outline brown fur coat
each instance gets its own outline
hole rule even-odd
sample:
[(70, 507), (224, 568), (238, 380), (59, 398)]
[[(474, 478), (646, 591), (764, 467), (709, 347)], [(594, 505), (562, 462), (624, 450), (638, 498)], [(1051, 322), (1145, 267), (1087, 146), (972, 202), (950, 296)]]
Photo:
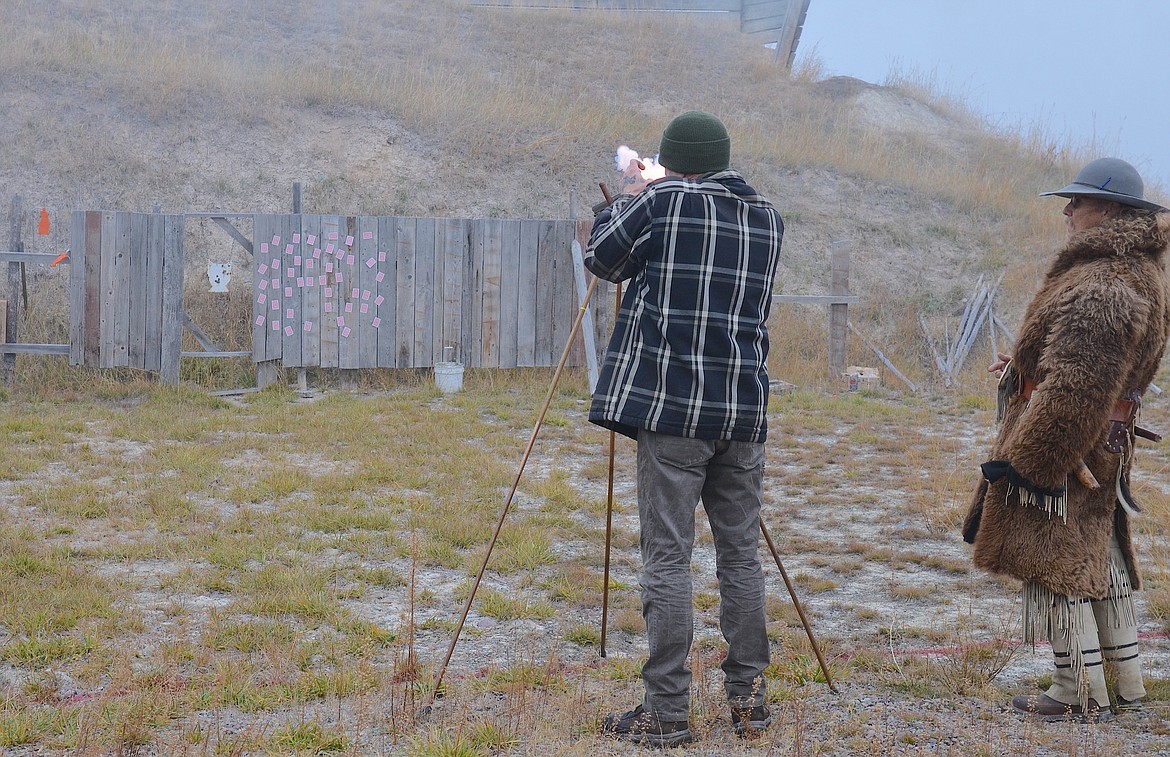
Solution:
[[(1103, 598), (1108, 588), (1107, 550), (1115, 525), (1135, 589), (1140, 587), (1126, 512), (1117, 506), (1114, 484), (1122, 458), (1104, 449), (1111, 408), (1128, 389), (1145, 390), (1154, 378), (1170, 332), (1170, 292), (1163, 259), (1170, 236), (1170, 214), (1129, 211), (1094, 228), (1072, 235), (1053, 261), (1041, 288), (1027, 308), (1013, 356), (1018, 373), (1038, 382), (1030, 403), (1018, 394), (1009, 401), (990, 459), (1008, 461), (1018, 473), (1042, 489), (1055, 490), (1067, 485), (1067, 519), (1020, 503), (1018, 492), (1009, 492), (1006, 479), (981, 483), (964, 527), (965, 538), (974, 543), (974, 563), (984, 570), (1040, 584), (1058, 594)], [(1082, 457), (1102, 487), (1089, 491), (1071, 474)]]

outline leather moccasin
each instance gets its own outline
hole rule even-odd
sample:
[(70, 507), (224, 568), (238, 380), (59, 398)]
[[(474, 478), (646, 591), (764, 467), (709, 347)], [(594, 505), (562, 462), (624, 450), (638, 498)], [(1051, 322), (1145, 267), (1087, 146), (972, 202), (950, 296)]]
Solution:
[(1093, 723), (1106, 722), (1113, 719), (1113, 714), (1109, 709), (1100, 707), (1094, 699), (1088, 699), (1088, 705), (1085, 709), (1079, 704), (1067, 704), (1058, 701), (1045, 694), (1037, 695), (1018, 695), (1013, 698), (1011, 707), (1018, 712), (1033, 716), (1045, 722), (1070, 722)]

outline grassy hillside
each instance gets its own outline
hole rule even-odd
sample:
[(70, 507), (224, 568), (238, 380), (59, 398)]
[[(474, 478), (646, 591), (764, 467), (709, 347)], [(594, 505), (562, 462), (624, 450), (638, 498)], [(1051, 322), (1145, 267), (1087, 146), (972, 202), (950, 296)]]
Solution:
[[(290, 1), (180, 3), (9, 1), (0, 6), (0, 21), (12, 42), (0, 49), (0, 129), (5, 135), (0, 184), (34, 210), (45, 206), (55, 224), (51, 238), (35, 237), (35, 212), (25, 213), (24, 236), (30, 249), (67, 247), (69, 212), (75, 209), (281, 211), (290, 207), (292, 183), (303, 183), (305, 211), (439, 216), (566, 217), (574, 194), (581, 209), (597, 201), (597, 182), (616, 179), (612, 157), (619, 143), (653, 155), (664, 123), (681, 110), (700, 107), (721, 114), (733, 134), (733, 165), (781, 208), (789, 227), (778, 291), (815, 294), (826, 290), (829, 241), (853, 242), (853, 288), (864, 300), (852, 315), (915, 380), (931, 383), (933, 369), (915, 316), (948, 313), (971, 294), (977, 274), (1007, 272), (1001, 311), (1011, 323), (1063, 228), (1056, 202), (1036, 198), (1036, 192), (1066, 180), (1080, 162), (1075, 150), (1027, 135), (992, 134), (959, 104), (910, 79), (885, 86), (820, 77), (815, 62), (789, 77), (757, 39), (739, 34), (735, 21), (680, 15), (474, 9), (460, 2)], [(777, 313), (780, 354), (796, 362), (773, 368), (792, 380), (821, 379), (823, 309), (788, 308)], [(52, 292), (35, 303), (32, 327), (52, 341), (65, 331), (59, 276), (34, 270), (34, 282)], [(247, 261), (222, 234), (191, 222), (188, 256), (197, 272), (206, 259)], [(239, 317), (228, 323), (200, 323), (225, 345), (246, 339)], [(873, 355), (856, 343), (849, 362), (874, 363)]]

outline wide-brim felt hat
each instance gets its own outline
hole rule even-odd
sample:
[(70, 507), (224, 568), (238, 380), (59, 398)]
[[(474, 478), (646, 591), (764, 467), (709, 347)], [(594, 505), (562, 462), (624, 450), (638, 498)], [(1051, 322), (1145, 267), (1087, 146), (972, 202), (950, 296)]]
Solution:
[(1041, 193), (1041, 196), (1077, 197), (1081, 196), (1098, 198), (1115, 202), (1127, 206), (1165, 212), (1167, 208), (1144, 198), (1144, 184), (1137, 170), (1126, 161), (1115, 158), (1100, 158), (1089, 163), (1082, 168), (1072, 183), (1059, 189)]

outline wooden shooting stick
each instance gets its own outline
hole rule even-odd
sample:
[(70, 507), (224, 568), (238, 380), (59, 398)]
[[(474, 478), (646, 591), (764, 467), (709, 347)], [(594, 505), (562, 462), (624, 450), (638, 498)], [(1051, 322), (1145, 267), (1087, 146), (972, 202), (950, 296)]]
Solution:
[[(600, 657), (606, 658), (606, 649), (608, 604), (612, 528), (613, 496), (615, 473), (615, 459), (616, 433), (611, 430), (609, 436), (609, 452), (606, 529), (603, 578), (603, 609), (601, 623)], [(615, 310), (615, 319), (620, 310), (622, 295), (622, 289), (620, 281), (617, 286)], [(612, 201), (610, 193), (605, 183), (598, 184), (608, 206)]]
[[(553, 375), (546, 397), (535, 424), (514, 480), (503, 507), (494, 531), (462, 611), (461, 616), (435, 681), (428, 706), (433, 704), (440, 690), (442, 681), (465, 622), (479, 585), (486, 570), (487, 564), (496, 543), (545, 417), (561, 375), (570, 353), (573, 342), (579, 330), (587, 307), (598, 284), (599, 278), (595, 276), (589, 285), (565, 345), (562, 355)], [(608, 202), (609, 194), (603, 183), (602, 190)]]
[(760, 529), (771, 552), (807, 635), (830, 690), (835, 693), (839, 693), (829, 671), (806, 616), (796, 594), (795, 589), (782, 563), (778, 552), (761, 516), (760, 521)]

